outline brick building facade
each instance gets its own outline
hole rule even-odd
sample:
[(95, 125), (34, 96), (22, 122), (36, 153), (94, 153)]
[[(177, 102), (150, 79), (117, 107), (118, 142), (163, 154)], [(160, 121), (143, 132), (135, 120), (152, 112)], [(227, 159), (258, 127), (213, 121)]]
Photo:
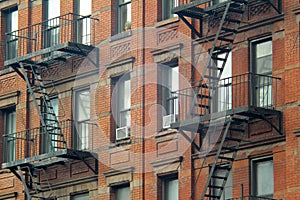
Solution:
[(1, 0), (0, 5), (0, 129), (1, 141), (0, 199), (146, 199), (172, 200), (181, 199), (253, 199), (257, 200), (278, 199), (300, 199), (299, 184), (300, 170), (299, 165), (300, 115), (299, 111), (300, 95), (298, 77), (300, 58), (299, 26), (300, 22), (300, 2), (295, 0), (233, 0), (229, 1), (187, 0), (155, 0)]

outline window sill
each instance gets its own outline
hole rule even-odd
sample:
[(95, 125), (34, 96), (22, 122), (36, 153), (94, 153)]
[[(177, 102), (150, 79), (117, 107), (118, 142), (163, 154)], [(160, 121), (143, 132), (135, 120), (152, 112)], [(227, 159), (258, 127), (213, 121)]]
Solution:
[(132, 36), (132, 30), (128, 31), (125, 31), (112, 36), (109, 40), (109, 42), (113, 42), (119, 40)]
[(116, 140), (114, 144), (111, 146), (114, 147), (128, 145), (132, 143), (132, 141), (130, 137), (122, 139), (119, 140)]
[(156, 138), (164, 137), (170, 135), (179, 133), (178, 132), (178, 130), (176, 129), (164, 129), (158, 133), (155, 137)]
[(178, 16), (164, 20), (158, 22), (153, 25), (157, 28), (169, 25), (175, 23), (179, 22), (179, 17)]

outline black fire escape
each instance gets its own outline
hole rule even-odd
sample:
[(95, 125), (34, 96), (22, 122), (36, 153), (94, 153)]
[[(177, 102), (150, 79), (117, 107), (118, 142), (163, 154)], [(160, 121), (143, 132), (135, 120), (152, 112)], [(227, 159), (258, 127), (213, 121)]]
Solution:
[[(6, 33), (5, 37), (6, 57), (4, 66), (13, 68), (26, 82), (28, 91), (39, 117), (41, 126), (16, 133), (8, 135), (4, 134), (4, 143), (14, 142), (16, 153), (15, 159), (6, 159), (2, 165), (2, 169), (9, 169), (22, 181), (27, 199), (49, 199), (53, 198), (51, 191), (51, 185), (46, 179), (41, 181), (41, 176), (47, 177), (45, 169), (49, 166), (61, 163), (62, 165), (67, 159), (79, 160), (83, 161), (94, 173), (97, 173), (97, 156), (88, 149), (82, 149), (75, 147), (70, 142), (76, 131), (73, 120), (59, 121), (54, 110), (49, 93), (49, 91), (55, 90), (55, 86), (51, 80), (44, 80), (43, 72), (48, 70), (48, 67), (55, 62), (64, 62), (68, 59), (77, 56), (90, 59), (96, 67), (99, 63), (92, 61), (97, 59), (91, 59), (88, 54), (93, 51), (96, 56), (99, 56), (97, 48), (95, 48), (93, 39), (95, 31), (90, 29), (95, 27), (95, 23), (99, 20), (86, 16), (81, 16), (71, 13), (63, 15), (13, 32)], [(93, 166), (86, 160), (95, 157), (95, 166)], [(91, 127), (90, 123), (87, 127), (90, 133), (94, 127)], [(49, 195), (45, 195), (47, 190)]]
[[(232, 51), (235, 39), (243, 22), (245, 12), (251, 0), (230, 0), (220, 3), (216, 1), (206, 0), (195, 0), (188, 4), (182, 5), (172, 10), (191, 30), (194, 35), (199, 38), (210, 42), (211, 46), (208, 51), (209, 57), (206, 62), (202, 72), (200, 80), (194, 80), (196, 81), (192, 88), (182, 89), (174, 94), (179, 100), (180, 104), (180, 121), (172, 124), (172, 128), (176, 128), (192, 145), (194, 150), (200, 155), (205, 155), (210, 152), (214, 154), (214, 160), (210, 168), (209, 174), (205, 184), (201, 190), (201, 200), (208, 199), (221, 199), (224, 188), (240, 146), (244, 142), (244, 134), (250, 121), (254, 119), (258, 119), (266, 121), (278, 134), (282, 134), (282, 113), (274, 109), (273, 105), (276, 103), (273, 97), (280, 79), (274, 77), (251, 73), (247, 73), (224, 79), (220, 79), (230, 52)], [(211, 150), (203, 145), (205, 136), (217, 134), (215, 133), (220, 133), (215, 141), (216, 144)], [(281, 14), (281, 1), (277, 1), (275, 5), (272, 1), (266, 0), (264, 1), (259, 1), (270, 5), (277, 13)], [(210, 35), (209, 39), (208, 34), (204, 34), (203, 27), (206, 22), (208, 32), (211, 24), (219, 24)], [(220, 97), (224, 104), (223, 109), (218, 108), (218, 101)], [(270, 117), (277, 118), (277, 123), (273, 123)], [(199, 136), (199, 141), (195, 140), (197, 133)], [(218, 184), (212, 184), (215, 180)], [(258, 83), (264, 83), (260, 85), (255, 85)], [(221, 170), (223, 175), (219, 175)]]

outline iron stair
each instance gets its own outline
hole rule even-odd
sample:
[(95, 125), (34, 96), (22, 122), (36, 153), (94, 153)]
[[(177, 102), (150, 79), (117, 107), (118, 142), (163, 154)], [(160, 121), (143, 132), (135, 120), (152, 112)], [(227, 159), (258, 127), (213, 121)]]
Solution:
[(240, 144), (243, 139), (244, 133), (247, 127), (248, 122), (248, 118), (244, 117), (235, 116), (231, 116), (225, 124), (225, 129), (223, 133), (219, 142), (216, 154), (214, 158), (214, 161), (210, 168), (210, 172), (203, 189), (202, 193), (201, 200), (208, 200), (217, 199), (217, 200), (221, 199), (228, 177), (232, 168), (233, 163), (236, 157)]

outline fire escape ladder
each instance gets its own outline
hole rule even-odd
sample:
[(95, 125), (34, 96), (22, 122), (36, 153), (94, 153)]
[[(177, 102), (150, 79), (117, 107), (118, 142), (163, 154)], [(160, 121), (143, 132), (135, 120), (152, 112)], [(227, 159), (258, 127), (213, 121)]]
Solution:
[(209, 51), (209, 57), (206, 62), (205, 66), (202, 73), (202, 78), (199, 80), (191, 106), (189, 116), (203, 116), (211, 111), (211, 102), (218, 87), (218, 81), (219, 81), (226, 63), (228, 56), (232, 49), (233, 43), (238, 32), (246, 7), (247, 1), (236, 0), (232, 0), (224, 5), (224, 9), (220, 23), (211, 47)]
[(61, 131), (61, 127), (59, 125), (57, 117), (54, 111), (54, 108), (51, 102), (51, 100), (46, 90), (46, 87), (41, 76), (40, 68), (38, 66), (27, 64), (26, 67), (31, 72), (32, 78), (31, 76), (30, 80), (26, 74), (26, 69), (23, 63), (19, 63), (29, 91), (36, 109), (38, 113), (42, 127), (43, 136), (45, 137), (45, 141), (47, 141), (51, 151), (55, 151), (59, 149), (66, 149), (67, 145), (63, 135)]
[(214, 161), (210, 168), (210, 172), (203, 189), (201, 197), (201, 200), (210, 199), (208, 200), (215, 199), (221, 199), (222, 193), (226, 184), (228, 178), (234, 161), (236, 157), (240, 144), (243, 139), (244, 133), (247, 127), (248, 122), (248, 118), (240, 116), (232, 116), (226, 121), (225, 126), (224, 132), (223, 132), (218, 144), (218, 148), (215, 156)]

